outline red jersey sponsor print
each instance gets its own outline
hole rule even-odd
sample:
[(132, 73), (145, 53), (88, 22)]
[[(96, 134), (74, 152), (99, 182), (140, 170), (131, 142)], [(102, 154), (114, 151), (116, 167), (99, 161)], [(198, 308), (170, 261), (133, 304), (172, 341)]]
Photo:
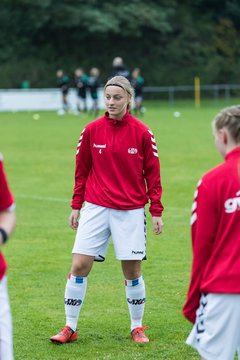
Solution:
[(77, 149), (74, 193), (71, 205), (73, 209), (80, 209), (84, 201), (111, 208), (122, 210), (129, 210), (143, 207), (150, 199), (150, 211), (153, 216), (161, 216), (163, 209), (161, 202), (162, 189), (160, 175), (160, 166), (156, 142), (153, 134), (148, 127), (130, 114), (126, 113), (121, 121), (110, 119), (107, 113), (104, 116), (88, 124), (81, 134)]
[[(12, 193), (11, 193), (7, 182), (6, 175), (4, 170), (3, 161), (2, 155), (0, 153), (0, 211), (2, 211), (6, 210), (10, 208), (14, 205), (14, 201)], [(0, 280), (1, 280), (6, 271), (6, 262), (4, 258), (2, 253), (0, 251)]]
[(240, 146), (227, 154), (224, 163), (205, 174), (198, 184), (195, 194), (192, 208), (191, 225), (193, 257), (191, 279), (186, 303), (183, 309), (184, 314), (191, 322), (195, 322), (196, 312), (199, 305), (200, 297), (202, 293), (217, 293), (240, 294), (240, 190)]

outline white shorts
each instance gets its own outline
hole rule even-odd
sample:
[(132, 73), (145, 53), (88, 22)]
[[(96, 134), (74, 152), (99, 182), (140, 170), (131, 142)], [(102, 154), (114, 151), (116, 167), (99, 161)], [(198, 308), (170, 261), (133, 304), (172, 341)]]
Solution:
[(86, 202), (84, 207), (81, 210), (79, 224), (72, 253), (85, 254), (83, 255), (95, 256), (95, 260), (100, 261), (104, 261), (110, 240), (110, 236), (112, 236), (116, 258), (119, 260), (143, 260), (146, 256), (146, 218), (144, 208), (129, 210), (117, 210), (104, 207), (89, 203)]
[(12, 323), (11, 314), (8, 296), (7, 287), (7, 279), (5, 275), (1, 280), (0, 283), (0, 359), (3, 360), (13, 360), (13, 352), (12, 331)]
[(190, 334), (187, 339), (186, 343), (195, 348), (204, 359), (209, 360), (233, 360), (236, 353), (240, 345), (240, 294), (208, 294), (206, 295), (202, 295), (200, 301), (200, 305), (197, 311), (197, 316), (195, 324)]

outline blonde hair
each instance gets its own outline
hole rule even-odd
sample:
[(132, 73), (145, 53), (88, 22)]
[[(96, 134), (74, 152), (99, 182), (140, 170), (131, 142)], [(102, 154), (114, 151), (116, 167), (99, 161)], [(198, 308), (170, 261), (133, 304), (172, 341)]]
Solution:
[(130, 100), (127, 107), (128, 109), (129, 110), (130, 110), (134, 96), (134, 90), (129, 81), (126, 77), (122, 76), (116, 76), (108, 80), (104, 87), (104, 92), (105, 92), (107, 87), (110, 86), (116, 86), (121, 87), (129, 96), (130, 94)]
[(223, 128), (226, 128), (229, 132), (232, 138), (237, 144), (240, 143), (240, 105), (236, 105), (238, 106), (234, 106), (228, 107), (220, 111), (217, 115), (213, 121), (212, 126), (213, 126), (213, 130), (219, 130)]

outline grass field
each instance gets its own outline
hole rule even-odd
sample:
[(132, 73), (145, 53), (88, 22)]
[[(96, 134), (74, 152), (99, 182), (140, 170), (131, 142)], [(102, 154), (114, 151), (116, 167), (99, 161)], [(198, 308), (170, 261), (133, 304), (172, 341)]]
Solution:
[[(8, 278), (14, 326), (15, 360), (59, 360), (82, 359), (96, 360), (135, 359), (199, 359), (196, 353), (184, 344), (185, 339), (192, 326), (183, 318), (181, 311), (188, 285), (191, 260), (191, 253), (189, 223), (191, 203), (196, 184), (202, 173), (222, 161), (215, 149), (212, 137), (210, 124), (213, 117), (227, 103), (204, 103), (200, 109), (195, 109), (191, 103), (180, 103), (171, 108), (161, 103), (149, 103), (143, 120), (150, 126), (156, 137), (160, 156), (163, 190), (164, 216), (165, 230), (159, 238), (153, 235), (151, 227), (151, 220), (148, 214), (148, 260), (142, 264), (147, 293), (144, 324), (150, 327), (147, 333), (152, 341), (144, 346), (134, 344), (130, 339), (129, 318), (125, 296), (124, 284), (119, 262), (115, 260), (112, 244), (104, 264), (96, 263), (89, 277), (87, 293), (80, 317), (79, 326), (80, 337), (77, 342), (63, 346), (57, 346), (50, 343), (49, 337), (57, 332), (65, 323), (63, 300), (64, 289), (71, 262), (71, 251), (74, 239), (74, 232), (68, 227), (69, 205), (72, 193), (76, 145), (82, 128), (93, 119), (85, 115), (78, 116), (68, 115), (60, 117), (54, 112), (40, 112), (39, 120), (34, 120), (32, 112), (0, 113), (0, 151), (5, 155), (5, 165), (10, 183), (17, 202), (17, 229), (9, 244), (3, 249), (9, 264)], [(181, 111), (181, 116), (177, 118), (173, 116), (173, 111)]]

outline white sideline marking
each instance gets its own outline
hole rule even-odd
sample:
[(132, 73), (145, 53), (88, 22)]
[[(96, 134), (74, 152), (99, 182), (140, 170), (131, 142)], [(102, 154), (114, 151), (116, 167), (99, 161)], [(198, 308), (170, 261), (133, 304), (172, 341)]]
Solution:
[[(45, 197), (37, 196), (19, 195), (14, 196), (17, 198), (26, 199), (43, 201), (54, 202), (67, 202), (65, 203), (71, 202), (71, 198), (67, 199), (61, 198)], [(164, 212), (165, 213), (169, 214), (171, 211), (173, 214), (175, 216), (177, 211), (181, 216), (181, 212), (185, 212), (189, 213), (189, 218), (191, 214), (191, 207), (187, 208), (177, 207), (165, 207)]]
[(70, 202), (71, 200), (71, 199), (55, 198), (49, 197), (33, 196), (23, 195), (19, 195), (17, 196), (16, 194), (16, 198), (28, 199), (33, 200), (45, 201), (52, 202)]
[(181, 212), (185, 212), (189, 213), (189, 217), (191, 214), (191, 207), (187, 208), (175, 207), (167, 207), (163, 210), (166, 211), (168, 214), (171, 210), (171, 212), (179, 212), (181, 215)]

